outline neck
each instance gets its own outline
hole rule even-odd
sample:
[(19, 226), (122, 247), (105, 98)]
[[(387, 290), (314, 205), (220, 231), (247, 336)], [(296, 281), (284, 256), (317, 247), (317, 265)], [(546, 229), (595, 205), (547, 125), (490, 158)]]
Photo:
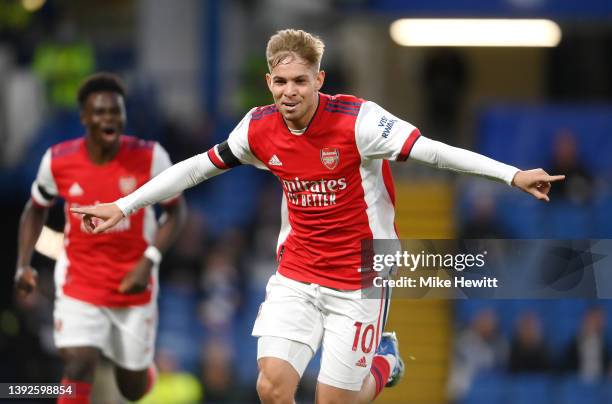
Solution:
[(120, 142), (118, 141), (110, 147), (103, 147), (97, 144), (87, 135), (85, 143), (89, 159), (95, 164), (104, 164), (110, 161), (115, 157), (119, 150)]

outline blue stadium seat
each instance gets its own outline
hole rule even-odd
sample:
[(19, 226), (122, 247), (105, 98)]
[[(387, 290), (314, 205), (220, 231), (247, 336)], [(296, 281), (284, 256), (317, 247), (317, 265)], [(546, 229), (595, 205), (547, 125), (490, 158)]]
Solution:
[(568, 377), (560, 382), (555, 399), (555, 403), (560, 404), (602, 404), (611, 402), (605, 400), (605, 390), (602, 383), (587, 383), (581, 380), (577, 377)]
[(476, 376), (469, 390), (464, 398), (459, 401), (459, 404), (487, 404), (502, 403), (502, 400), (507, 389), (507, 380), (503, 375), (496, 373), (484, 373)]
[(552, 382), (549, 376), (541, 374), (529, 374), (531, 375), (519, 376), (509, 378), (507, 392), (504, 396), (504, 404), (556, 404), (551, 398), (552, 386)]
[(605, 197), (601, 198), (595, 202), (594, 209), (594, 215), (595, 227), (593, 237), (600, 238), (612, 238), (612, 195), (608, 195)]

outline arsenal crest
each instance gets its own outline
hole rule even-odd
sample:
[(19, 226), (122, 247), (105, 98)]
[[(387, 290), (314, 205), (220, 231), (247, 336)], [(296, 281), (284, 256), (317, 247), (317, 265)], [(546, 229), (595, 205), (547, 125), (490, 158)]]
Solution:
[(120, 177), (119, 180), (119, 188), (122, 194), (127, 195), (129, 194), (136, 189), (137, 181), (135, 177), (133, 176), (127, 176), (125, 177)]
[(339, 152), (338, 148), (323, 148), (320, 152), (320, 156), (322, 164), (328, 169), (331, 170), (335, 169), (339, 163)]

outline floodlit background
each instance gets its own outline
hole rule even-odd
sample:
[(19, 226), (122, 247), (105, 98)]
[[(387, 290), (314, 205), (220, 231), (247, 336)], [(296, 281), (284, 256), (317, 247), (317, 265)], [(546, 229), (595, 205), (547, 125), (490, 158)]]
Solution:
[[(44, 150), (54, 143), (82, 135), (75, 101), (78, 84), (88, 74), (101, 70), (119, 73), (128, 85), (128, 134), (160, 141), (177, 162), (222, 141), (250, 107), (272, 103), (264, 82), (266, 41), (278, 28), (304, 28), (321, 36), (327, 47), (322, 66), (327, 72), (324, 93), (351, 93), (375, 102), (419, 127), (425, 136), (470, 149), (525, 169), (539, 167), (569, 176), (563, 185), (553, 188), (551, 204), (543, 204), (503, 185), (438, 171), (411, 162), (393, 165), (398, 197), (397, 220), (402, 238), (544, 238), (577, 239), (612, 238), (612, 3), (599, 0), (417, 0), (413, 1), (383, 0), (89, 0), (0, 0), (0, 187), (2, 288), (0, 310), (0, 382), (50, 382), (60, 380), (61, 366), (52, 342), (52, 261), (37, 255), (34, 262), (41, 276), (39, 293), (18, 304), (12, 294), (18, 220)], [(174, 249), (163, 258), (157, 363), (164, 376), (150, 402), (170, 403), (183, 394), (185, 402), (256, 402), (256, 340), (249, 335), (268, 278), (275, 270), (274, 251), (280, 220), (281, 188), (272, 176), (250, 167), (241, 167), (186, 192), (191, 216)], [(528, 301), (394, 300), (387, 328), (397, 330), (407, 367), (401, 385), (384, 391), (379, 403), (498, 403), (612, 403), (611, 374), (612, 303), (604, 300)], [(549, 42), (514, 46), (492, 42), (494, 32), (456, 32), (450, 24), (434, 31), (447, 41), (460, 36), (491, 39), (485, 45), (469, 42), (456, 46), (399, 46), (407, 39), (392, 39), (390, 25), (399, 18), (461, 18), (542, 19), (556, 29), (542, 33)], [(101, 368), (95, 402), (118, 403), (107, 369)], [(298, 402), (312, 402), (319, 360), (315, 359), (302, 381)], [(48, 225), (61, 231), (63, 223), (61, 206), (54, 207)], [(523, 33), (524, 28), (510, 28), (510, 38), (537, 39)]]

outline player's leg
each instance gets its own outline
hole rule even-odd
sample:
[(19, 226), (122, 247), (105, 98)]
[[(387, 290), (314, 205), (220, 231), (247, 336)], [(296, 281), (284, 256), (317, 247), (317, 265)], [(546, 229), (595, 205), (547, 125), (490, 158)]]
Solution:
[(396, 385), (403, 376), (404, 372), (404, 364), (399, 354), (399, 348), (396, 336), (394, 332), (388, 332), (383, 334), (375, 355), (373, 359), (370, 371), (363, 384), (356, 403), (368, 403), (374, 401), (384, 388)]
[(100, 356), (100, 352), (98, 348), (82, 346), (78, 347), (62, 348), (58, 350), (64, 366), (62, 377), (61, 384), (72, 386), (73, 391), (70, 396), (59, 397), (57, 401), (58, 404), (70, 403), (75, 404), (88, 404), (90, 399), (91, 387), (92, 386), (95, 372)]
[(293, 403), (298, 383), (307, 365), (318, 348), (323, 330), (322, 315), (313, 303), (317, 292), (315, 286), (294, 281), (277, 274), (270, 278), (266, 290), (266, 299), (262, 304), (255, 323), (252, 334), (258, 337), (258, 350), (257, 355), (259, 370), (257, 385), (257, 390), (262, 402), (267, 403)]
[(96, 367), (99, 361), (101, 348), (108, 337), (110, 328), (110, 323), (99, 307), (60, 294), (55, 301), (54, 314), (54, 339), (64, 365), (62, 384), (71, 384), (76, 391), (70, 396), (60, 397), (57, 403), (89, 403), (89, 398)]
[(123, 397), (131, 401), (136, 401), (143, 397), (154, 385), (157, 376), (155, 367), (153, 365), (143, 370), (131, 370), (115, 365), (115, 376), (119, 390)]
[(294, 399), (298, 384), (301, 376), (291, 363), (285, 360), (273, 357), (262, 357), (258, 362), (259, 373), (256, 386), (258, 395), (262, 403), (267, 404), (290, 404), (294, 403)]
[(324, 318), (323, 354), (317, 387), (317, 403), (323, 404), (334, 403), (357, 403), (362, 398), (370, 400), (375, 394), (367, 394), (373, 389), (369, 375), (372, 364), (378, 362), (375, 352), (381, 337), (388, 304), (388, 296), (385, 290), (376, 291), (375, 295), (367, 299), (360, 291), (344, 292), (323, 288), (322, 304), (326, 314)]
[(111, 334), (108, 345), (104, 347), (103, 352), (115, 364), (115, 376), (118, 388), (123, 397), (131, 401), (137, 401), (149, 392), (155, 384), (157, 372), (153, 361), (157, 322), (157, 303), (153, 301), (145, 305), (122, 308), (104, 309), (112, 324)]

